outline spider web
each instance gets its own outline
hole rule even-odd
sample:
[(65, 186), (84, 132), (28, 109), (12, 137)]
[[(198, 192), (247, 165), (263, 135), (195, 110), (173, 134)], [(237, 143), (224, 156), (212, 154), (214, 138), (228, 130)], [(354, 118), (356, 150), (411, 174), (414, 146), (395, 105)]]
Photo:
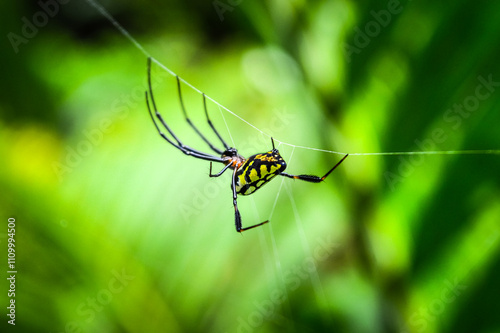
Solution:
[[(287, 314), (288, 319), (292, 317), (292, 313), (285, 281), (285, 275), (282, 268), (278, 247), (274, 233), (272, 223), (268, 223), (272, 247), (271, 250), (267, 244), (265, 233), (262, 228), (258, 228), (263, 258), (263, 262), (268, 263), (267, 274), (276, 277), (279, 284), (285, 295), (286, 300), (283, 305), (283, 309)], [(311, 247), (307, 238), (297, 206), (292, 191), (285, 182), (283, 177), (275, 198), (268, 220), (272, 219), (281, 193), (284, 188), (292, 209), (297, 229), (299, 233), (304, 256), (307, 258), (313, 258)], [(94, 0), (87, 0), (87, 2), (97, 10), (105, 17), (141, 52), (147, 57), (151, 57), (152, 61), (175, 78), (177, 74), (166, 66), (151, 56), (149, 52), (124, 28), (116, 21), (112, 15), (108, 13), (104, 7)], [(241, 117), (209, 96), (205, 95), (206, 98), (218, 106), (220, 112), (229, 136), (234, 147), (235, 145), (234, 140), (232, 136), (223, 111), (227, 112), (248, 125), (265, 136), (271, 138), (270, 134), (265, 132)], [(313, 269), (309, 276), (313, 287), (316, 294), (316, 298), (326, 304), (326, 294), (320, 280), (315, 263), (313, 263)], [(345, 155), (345, 153), (295, 145), (273, 138), (277, 143), (278, 148), (282, 145), (288, 146), (292, 149), (290, 155), (287, 160), (289, 166), (296, 148), (311, 150), (334, 154)], [(253, 207), (252, 211), (254, 212), (256, 221), (261, 221), (266, 220), (261, 218), (253, 196), (250, 196), (250, 202)], [(179, 76), (180, 81), (201, 95), (201, 91)], [(269, 267), (270, 263), (268, 258), (274, 258), (274, 267)]]
[[(258, 230), (264, 262), (268, 265), (266, 269), (271, 276), (275, 276), (284, 291), (286, 300), (283, 306), (289, 318), (291, 317), (291, 309), (281, 261), (272, 222), (268, 226), (271, 242), (271, 247), (269, 247), (263, 228), (257, 228)], [(336, 154), (344, 156), (347, 152), (336, 151), (292, 144), (281, 140), (262, 130), (215, 100), (209, 96), (205, 95), (206, 98), (218, 106), (223, 121), (234, 148), (235, 143), (224, 114), (226, 112), (235, 117), (268, 138), (272, 137), (279, 147), (281, 145), (290, 147), (291, 151), (287, 161), (289, 165), (296, 149), (302, 149), (331, 154)], [(294, 197), (293, 192), (283, 177), (280, 184), (270, 212), (267, 219), (272, 220), (280, 196), (284, 191), (291, 206), (296, 226), (301, 242), (301, 246), (306, 257), (312, 258), (312, 251), (304, 229), (301, 217)], [(108, 19), (122, 35), (128, 39), (145, 57), (150, 57), (155, 64), (173, 76), (178, 76), (180, 81), (196, 92), (202, 95), (201, 91), (156, 59), (124, 28), (108, 13), (104, 7), (94, 0), (85, 0), (102, 15)], [(500, 150), (449, 150), (447, 151), (421, 151), (387, 152), (349, 152), (349, 156), (374, 156), (409, 155), (500, 155)], [(314, 263), (314, 268), (310, 274), (310, 279), (318, 300), (328, 305), (326, 294)], [(261, 217), (253, 196), (250, 196), (250, 203), (253, 207), (252, 211), (254, 212), (256, 221), (261, 221), (266, 220)], [(274, 268), (272, 266), (268, 259), (270, 257), (274, 258)]]
[[(402, 155), (491, 155), (500, 155), (500, 149), (496, 150), (492, 149), (486, 150), (457, 150), (435, 151), (418, 151), (396, 152), (344, 152), (297, 145), (279, 140), (279, 139), (273, 136), (273, 139), (280, 144), (296, 148), (304, 149), (332, 154), (345, 155), (349, 153), (350, 156), (379, 156)], [(201, 95), (203, 92), (194, 86), (163, 64), (154, 58), (127, 30), (116, 21), (112, 15), (108, 13), (104, 7), (94, 0), (85, 0), (97, 10), (113, 24), (129, 41), (135, 45), (137, 49), (147, 57), (151, 57), (152, 61), (164, 70), (174, 77), (178, 76), (181, 81), (190, 88)], [(229, 113), (262, 134), (270, 138), (272, 137), (270, 134), (265, 132), (254, 125), (212, 98), (205, 94), (206, 98), (218, 106), (221, 111), (223, 110)]]

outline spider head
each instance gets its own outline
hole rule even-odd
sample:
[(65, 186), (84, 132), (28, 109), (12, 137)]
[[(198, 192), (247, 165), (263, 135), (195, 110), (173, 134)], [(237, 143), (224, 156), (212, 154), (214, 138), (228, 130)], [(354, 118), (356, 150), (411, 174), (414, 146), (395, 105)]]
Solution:
[(232, 158), (238, 156), (239, 156), (237, 149), (231, 147), (223, 152), (221, 157), (224, 159), (227, 158)]
[(245, 162), (245, 158), (238, 154), (238, 152), (236, 148), (234, 148), (230, 147), (232, 148), (230, 148), (223, 152), (221, 156), (224, 162), (224, 164), (231, 164), (235, 167), (238, 167)]

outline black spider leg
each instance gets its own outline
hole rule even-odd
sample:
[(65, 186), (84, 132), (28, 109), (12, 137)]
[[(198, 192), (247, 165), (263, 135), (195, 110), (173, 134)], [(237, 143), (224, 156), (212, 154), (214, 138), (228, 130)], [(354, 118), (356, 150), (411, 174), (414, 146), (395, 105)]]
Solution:
[(231, 167), (231, 163), (230, 163), (225, 166), (224, 167), (220, 172), (216, 174), (212, 174), (212, 163), (210, 163), (209, 177), (218, 177), (222, 175), (227, 169)]
[[(269, 222), (269, 220), (262, 222), (246, 228), (242, 228), (241, 215), (238, 209), (237, 204), (236, 180), (237, 168), (234, 168), (231, 186), (233, 194), (233, 204), (235, 212), (235, 223), (236, 231), (241, 233), (243, 231), (251, 229), (260, 226)], [(212, 162), (210, 165), (210, 172), (209, 177), (218, 177), (224, 173), (232, 164), (227, 164), (220, 172), (216, 174), (212, 174)]]
[[(172, 145), (187, 155), (206, 160), (223, 163), (223, 159), (221, 157), (202, 152), (183, 144), (177, 137), (163, 119), (160, 113), (158, 112), (154, 98), (151, 82), (151, 58), (148, 58), (147, 66), (148, 72), (148, 76), (149, 96), (147, 90), (145, 93), (146, 101), (148, 110), (152, 120), (160, 136)], [(157, 119), (161, 122), (164, 127), (175, 140), (177, 144), (169, 138), (162, 132), (157, 123), (153, 114), (149, 100), (151, 98), (151, 103), (153, 107)]]
[[(180, 78), (176, 74), (177, 85), (179, 98), (182, 110), (186, 121), (201, 138), (202, 140), (206, 142), (211, 149), (215, 152), (220, 155), (222, 155), (223, 151), (212, 144), (199, 130), (192, 122), (188, 116), (187, 113), (183, 100), (182, 95)], [(205, 104), (205, 96), (203, 93), (203, 99)], [(210, 121), (209, 119), (209, 124), (210, 124), (212, 128), (214, 128)], [(205, 106), (205, 112), (206, 110), (206, 104)], [(207, 115), (207, 120), (208, 118), (208, 113)]]
[(204, 108), (208, 124), (209, 124), (212, 129), (224, 146), (226, 150), (230, 149), (229, 145), (226, 143), (214, 126), (212, 122), (209, 117), (207, 109), (206, 101), (206, 97), (204, 93), (202, 94), (203, 98)]
[(291, 175), (283, 172), (279, 175), (284, 176), (290, 178), (303, 180), (304, 181), (315, 183), (319, 183), (325, 179), (332, 172), (347, 158), (348, 154), (346, 154), (339, 162), (322, 177), (315, 176), (313, 175)]

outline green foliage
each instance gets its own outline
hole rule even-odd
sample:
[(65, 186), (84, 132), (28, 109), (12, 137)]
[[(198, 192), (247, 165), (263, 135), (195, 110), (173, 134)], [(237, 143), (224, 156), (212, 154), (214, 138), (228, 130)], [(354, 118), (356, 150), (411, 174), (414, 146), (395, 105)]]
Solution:
[[(450, 155), (350, 156), (322, 185), (277, 178), (252, 196), (238, 198), (244, 227), (269, 219), (272, 223), (239, 235), (235, 232), (229, 174), (215, 179), (208, 178), (209, 163), (184, 156), (157, 135), (145, 106), (146, 57), (86, 2), (52, 3), (58, 10), (41, 25), (41, 5), (3, 4), (3, 29), (27, 40), (14, 47), (11, 37), (1, 55), (4, 65), (0, 111), (0, 212), (6, 226), (8, 217), (16, 218), (17, 291), (15, 329), (2, 320), (8, 332), (325, 332), (500, 332), (499, 305), (500, 191), (500, 155)], [(224, 1), (126, 4), (106, 1), (106, 7), (152, 56), (202, 91), (278, 141), (295, 145), (350, 153), (500, 149), (500, 66), (499, 2), (349, 1)], [(158, 109), (184, 143), (209, 151), (182, 118), (174, 78), (155, 64), (152, 72)], [(246, 156), (271, 149), (270, 138), (209, 101), (210, 116), (224, 137)], [(342, 156), (283, 144), (278, 147), (288, 164), (288, 173), (324, 175)], [(201, 95), (183, 85), (184, 99), (191, 118), (205, 134), (211, 132), (204, 119)], [(7, 254), (5, 236), (1, 241), (3, 254)], [(25, 22), (38, 23), (30, 32)], [(7, 281), (0, 288), (6, 298)]]

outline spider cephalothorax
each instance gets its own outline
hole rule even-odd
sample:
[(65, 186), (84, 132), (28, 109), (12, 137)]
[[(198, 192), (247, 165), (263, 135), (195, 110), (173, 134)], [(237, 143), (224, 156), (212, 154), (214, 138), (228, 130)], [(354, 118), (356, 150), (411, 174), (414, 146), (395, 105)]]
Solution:
[[(231, 187), (233, 194), (233, 204), (235, 212), (235, 220), (236, 232), (247, 230), (264, 224), (270, 221), (266, 221), (244, 228), (242, 226), (241, 217), (237, 204), (237, 195), (249, 195), (253, 193), (278, 175), (294, 179), (298, 179), (314, 183), (318, 183), (324, 180), (337, 166), (341, 164), (348, 155), (347, 154), (322, 177), (311, 175), (293, 175), (283, 172), (286, 168), (286, 163), (274, 145), (274, 140), (271, 138), (273, 149), (265, 153), (257, 154), (253, 155), (246, 159), (238, 153), (236, 148), (229, 147), (220, 135), (212, 123), (209, 117), (206, 105), (206, 99), (204, 94), (202, 94), (204, 108), (207, 122), (224, 147), (224, 150), (216, 147), (206, 138), (190, 120), (185, 109), (181, 91), (180, 78), (176, 76), (179, 97), (182, 111), (187, 122), (201, 138), (218, 156), (210, 153), (206, 153), (183, 144), (166, 123), (157, 109), (152, 89), (151, 80), (151, 58), (148, 58), (147, 68), (149, 92), (146, 90), (146, 103), (152, 120), (160, 136), (173, 146), (185, 154), (211, 162), (209, 176), (212, 177), (219, 177), (228, 169), (233, 170), (232, 175)], [(216, 174), (212, 174), (212, 162), (222, 163), (224, 166), (221, 171)], [(170, 135), (171, 139), (162, 131), (155, 120), (155, 116)], [(153, 110), (155, 114), (153, 117)]]
[(239, 155), (237, 149), (231, 147), (223, 152), (221, 156), (222, 159), (224, 164), (229, 166), (229, 168), (233, 169), (234, 167), (238, 168), (244, 163), (246, 159), (243, 156)]

